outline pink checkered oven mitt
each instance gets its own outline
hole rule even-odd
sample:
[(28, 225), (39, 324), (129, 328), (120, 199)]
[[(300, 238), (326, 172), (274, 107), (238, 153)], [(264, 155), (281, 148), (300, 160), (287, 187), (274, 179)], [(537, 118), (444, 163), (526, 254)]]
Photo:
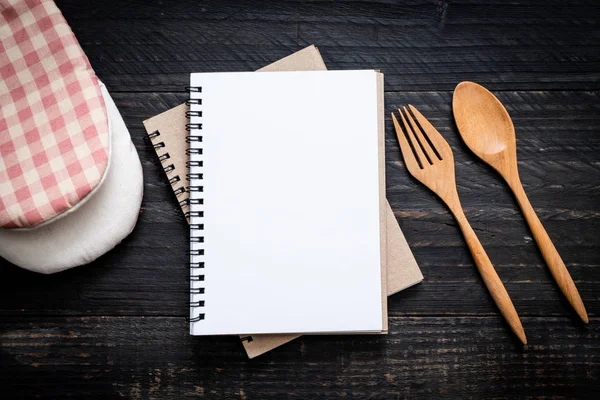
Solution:
[(0, 0), (0, 228), (29, 228), (42, 224), (78, 206), (101, 184), (108, 167), (110, 151), (110, 139), (106, 109), (97, 78), (70, 28), (53, 1), (43, 0)]

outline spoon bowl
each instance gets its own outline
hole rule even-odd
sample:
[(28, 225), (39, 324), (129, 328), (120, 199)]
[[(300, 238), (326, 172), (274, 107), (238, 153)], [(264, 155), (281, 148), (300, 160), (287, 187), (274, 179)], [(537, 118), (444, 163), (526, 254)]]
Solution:
[(516, 171), (516, 140), (514, 127), (512, 121), (505, 108), (495, 96), (482, 86), (471, 82), (462, 82), (456, 87), (453, 98), (453, 110), (457, 126), (462, 137), (469, 149), (504, 176)]

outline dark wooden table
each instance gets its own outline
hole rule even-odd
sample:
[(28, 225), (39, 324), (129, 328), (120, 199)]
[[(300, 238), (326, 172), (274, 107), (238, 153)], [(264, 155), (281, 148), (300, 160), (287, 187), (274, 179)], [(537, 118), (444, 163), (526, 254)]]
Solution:
[[(0, 260), (0, 397), (205, 398), (378, 398), (515, 397), (598, 398), (600, 383), (600, 44), (599, 8), (596, 2), (520, 1), (475, 2), (464, 0), (449, 3), (438, 1), (292, 2), (101, 1), (85, 2), (59, 0), (59, 5), (100, 78), (106, 83), (127, 123), (144, 168), (146, 194), (137, 228), (122, 244), (92, 264), (52, 276), (32, 274)], [(434, 195), (408, 176), (388, 117), (386, 122), (387, 196), (426, 278), (422, 284), (389, 298), (389, 336), (306, 336), (256, 359), (248, 360), (237, 337), (189, 337), (187, 332), (186, 223), (151, 147), (144, 140), (143, 120), (182, 102), (190, 71), (252, 71), (311, 44), (317, 44), (329, 69), (377, 68), (385, 73), (386, 114), (407, 102), (419, 107), (454, 148), (458, 188), (465, 210), (520, 313), (530, 344), (523, 348), (511, 334), (483, 286), (455, 222)], [(568, 266), (590, 314), (590, 325), (580, 323), (552, 280), (513, 198), (498, 176), (471, 154), (460, 140), (451, 115), (451, 96), (456, 83), (465, 80), (477, 81), (493, 91), (506, 106), (516, 125), (519, 166), (527, 194)]]

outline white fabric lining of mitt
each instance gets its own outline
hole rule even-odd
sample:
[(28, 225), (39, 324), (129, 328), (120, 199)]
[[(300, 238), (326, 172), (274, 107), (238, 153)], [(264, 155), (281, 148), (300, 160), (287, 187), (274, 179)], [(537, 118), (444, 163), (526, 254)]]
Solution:
[(104, 85), (99, 83), (107, 110), (111, 141), (111, 152), (110, 167), (104, 180), (101, 185), (84, 204), (62, 217), (36, 228), (13, 230), (0, 228), (0, 256), (14, 264), (28, 270), (46, 274), (54, 273), (92, 262), (113, 248), (129, 235), (135, 226), (141, 205), (143, 193), (143, 176), (141, 164), (127, 128), (115, 104)]

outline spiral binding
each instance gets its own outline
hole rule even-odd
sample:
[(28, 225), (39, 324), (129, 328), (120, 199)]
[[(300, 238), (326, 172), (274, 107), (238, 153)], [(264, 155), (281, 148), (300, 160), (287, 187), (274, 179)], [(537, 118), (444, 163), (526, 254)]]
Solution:
[[(169, 182), (171, 186), (174, 186), (180, 182), (181, 182), (181, 177), (178, 175), (173, 176), (169, 176), (175, 169), (174, 164), (170, 163), (165, 166), (165, 162), (171, 158), (170, 154), (166, 152), (158, 154), (158, 150), (166, 148), (166, 144), (160, 139), (161, 133), (157, 130), (148, 134), (147, 136), (156, 151), (158, 156), (158, 160), (161, 164), (163, 169), (169, 178)], [(177, 187), (179, 188), (174, 188), (174, 193), (178, 196), (186, 191), (184, 186)]]
[[(205, 264), (203, 260), (205, 252), (203, 247), (204, 239), (203, 233), (204, 224), (198, 222), (204, 215), (204, 211), (195, 208), (204, 204), (204, 199), (200, 197), (204, 187), (199, 183), (203, 178), (203, 173), (190, 172), (186, 174), (186, 179), (189, 184), (186, 190), (191, 193), (186, 205), (196, 209), (184, 213), (190, 222), (190, 249), (188, 253), (190, 257), (190, 292), (192, 298), (189, 305), (191, 310), (189, 322), (198, 322), (206, 318), (203, 309), (205, 305), (205, 300), (200, 300), (192, 295), (205, 294), (205, 289), (200, 282), (204, 282), (205, 278), (203, 271)], [(187, 169), (203, 167), (203, 161), (197, 159), (203, 155), (201, 145), (203, 138), (201, 132), (203, 123), (198, 123), (197, 119), (203, 116), (201, 110), (187, 110), (186, 115), (189, 121), (185, 129), (190, 133), (185, 137), (189, 147), (185, 153), (190, 157), (186, 163)], [(192, 98), (185, 103), (189, 106), (197, 106), (202, 105), (202, 100), (197, 98), (202, 91), (202, 87), (191, 87), (186, 88)]]
[(165, 153), (161, 155), (158, 158), (159, 162), (160, 160), (161, 162), (170, 158), (170, 154), (169, 153)]

